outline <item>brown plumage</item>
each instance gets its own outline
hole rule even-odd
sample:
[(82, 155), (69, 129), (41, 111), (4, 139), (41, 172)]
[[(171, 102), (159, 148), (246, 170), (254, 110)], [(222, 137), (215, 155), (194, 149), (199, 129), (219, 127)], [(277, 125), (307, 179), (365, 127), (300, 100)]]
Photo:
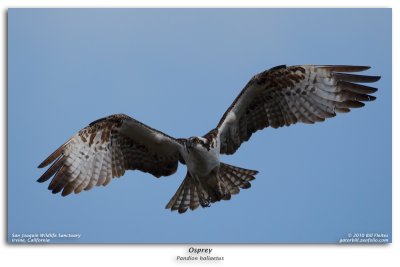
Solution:
[(150, 127), (124, 114), (113, 115), (94, 121), (72, 137), (38, 166), (42, 168), (52, 164), (37, 181), (44, 182), (52, 178), (48, 188), (54, 193), (62, 192), (62, 196), (91, 189), (95, 186), (107, 185), (113, 178), (123, 176), (126, 170), (138, 170), (149, 173), (156, 177), (168, 176), (176, 172), (179, 162), (187, 165), (188, 172), (180, 187), (166, 206), (170, 209), (182, 213), (189, 209), (194, 210), (200, 205), (204, 207), (221, 200), (228, 200), (242, 189), (249, 188), (257, 172), (229, 165), (219, 161), (220, 154), (232, 154), (257, 131), (268, 127), (277, 128), (294, 124), (299, 122), (308, 123), (322, 122), (327, 118), (335, 117), (337, 113), (348, 113), (351, 109), (363, 107), (365, 102), (376, 100), (372, 95), (378, 89), (357, 83), (371, 83), (380, 80), (379, 76), (366, 76), (350, 73), (364, 71), (370, 68), (363, 66), (325, 66), (304, 65), (291, 67), (279, 66), (255, 75), (247, 84), (224, 114), (217, 126), (202, 137), (182, 138), (176, 139)]
[[(156, 177), (167, 176), (177, 172), (179, 153), (174, 145), (175, 139), (153, 129), (123, 114), (118, 114), (103, 118), (92, 123), (80, 131), (53, 153), (39, 165), (39, 169), (48, 166), (51, 162), (55, 161), (51, 167), (38, 179), (38, 182), (44, 182), (54, 176), (49, 186), (49, 190), (56, 194), (62, 190), (62, 195), (65, 196), (73, 192), (78, 193), (83, 190), (89, 190), (95, 185), (107, 185), (113, 178), (123, 176), (126, 170), (138, 170), (150, 173)], [(161, 145), (154, 143), (145, 143), (131, 137), (124, 132), (129, 129), (134, 130), (140, 129), (143, 131), (149, 131), (145, 134), (155, 133), (159, 134), (168, 141)]]
[[(369, 67), (359, 66), (316, 66), (306, 65), (289, 67), (280, 66), (254, 76), (248, 83), (223, 116), (217, 127), (220, 131), (221, 141), (221, 154), (233, 154), (243, 142), (248, 141), (252, 134), (267, 127), (277, 128), (294, 124), (298, 122), (309, 123), (321, 122), (328, 118), (336, 116), (336, 112), (343, 113), (349, 112), (351, 108), (358, 108), (364, 106), (362, 102), (375, 100), (375, 97), (368, 94), (376, 92), (376, 88), (357, 84), (353, 82), (368, 83), (379, 81), (380, 76), (364, 76), (352, 74), (340, 73), (341, 72), (357, 72), (369, 69)], [(234, 112), (235, 120), (225, 120)]]

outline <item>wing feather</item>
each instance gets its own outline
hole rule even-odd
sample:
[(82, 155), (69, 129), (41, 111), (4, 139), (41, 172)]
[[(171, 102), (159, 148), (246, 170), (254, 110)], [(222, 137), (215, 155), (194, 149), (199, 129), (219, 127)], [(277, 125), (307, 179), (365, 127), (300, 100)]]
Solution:
[(106, 117), (93, 122), (76, 134), (41, 163), (39, 169), (53, 163), (37, 181), (44, 182), (52, 178), (48, 188), (54, 193), (62, 192), (63, 197), (73, 193), (79, 193), (84, 190), (89, 190), (95, 186), (106, 185), (114, 178), (123, 176), (126, 170), (138, 170), (149, 173), (157, 177), (172, 175), (177, 170), (179, 155), (179, 141), (161, 132), (151, 128), (123, 114), (119, 114)]
[(309, 123), (321, 122), (336, 115), (336, 112), (347, 113), (352, 108), (359, 108), (364, 106), (364, 102), (372, 101), (377, 98), (369, 94), (377, 92), (376, 88), (357, 83), (372, 83), (380, 80), (379, 76), (358, 75), (350, 73), (364, 71), (370, 68), (366, 66), (327, 65), (323, 66), (311, 65), (303, 65), (301, 66), (278, 66), (254, 76), (248, 83), (222, 117), (217, 127), (221, 145), (221, 154), (232, 154), (239, 148), (241, 144), (249, 139), (253, 133), (266, 127), (277, 128), (294, 124), (298, 122)]
[(94, 161), (93, 166), (93, 174), (89, 184), (85, 190), (89, 190), (93, 188), (97, 184), (99, 180), (103, 162), (104, 154), (98, 152), (98, 154)]
[[(57, 157), (59, 158), (55, 157), (52, 159), (55, 160), (55, 161), (38, 180), (38, 182), (42, 182), (46, 181), (52, 177), (64, 164), (65, 162), (65, 158), (66, 157), (62, 156)], [(44, 166), (46, 166), (52, 162), (48, 163), (46, 162)]]

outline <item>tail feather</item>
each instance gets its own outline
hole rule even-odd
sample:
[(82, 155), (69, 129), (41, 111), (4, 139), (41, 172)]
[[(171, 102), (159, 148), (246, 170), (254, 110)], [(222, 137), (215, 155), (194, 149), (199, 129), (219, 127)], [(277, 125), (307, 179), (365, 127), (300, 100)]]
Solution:
[(181, 192), (184, 187), (186, 180), (186, 178), (185, 178), (179, 187), (174, 195), (171, 199), (166, 206), (167, 209), (176, 210), (177, 210), (180, 204), (180, 201), (178, 201), (178, 198), (181, 194)]
[(181, 213), (185, 212), (188, 208), (190, 204), (191, 189), (191, 185), (190, 181), (186, 180), (185, 185), (183, 189), (182, 193), (178, 199), (180, 199), (180, 204), (178, 210), (179, 213)]
[(227, 184), (227, 188), (231, 195), (234, 195), (239, 193), (240, 191), (239, 187), (236, 185), (235, 185), (234, 181), (227, 177), (224, 179), (226, 186)]
[(198, 193), (196, 184), (194, 180), (191, 176), (189, 172), (188, 172), (185, 178), (180, 186), (174, 195), (166, 206), (166, 209), (171, 209), (171, 211), (178, 210), (179, 213), (184, 213), (189, 208), (192, 210), (196, 209), (200, 205)]
[(200, 204), (198, 194), (196, 184), (192, 182), (191, 184), (190, 182), (190, 192), (192, 193), (190, 197), (190, 209), (192, 210), (196, 209), (199, 205)]
[(219, 174), (222, 179), (235, 186), (233, 192), (231, 191), (230, 190), (231, 194), (235, 194), (239, 193), (239, 187), (243, 189), (246, 189), (251, 187), (250, 181), (255, 179), (255, 175), (259, 172), (258, 171), (245, 169), (230, 165), (221, 162), (220, 166), (220, 170)]
[(223, 163), (220, 163), (217, 173), (212, 172), (208, 177), (204, 177), (204, 179), (196, 179), (191, 176), (189, 172), (187, 174), (185, 178), (175, 194), (166, 206), (167, 209), (171, 209), (171, 211), (178, 210), (179, 213), (184, 213), (189, 209), (194, 210), (201, 205), (203, 207), (208, 207), (210, 203), (213, 203), (222, 200), (229, 200), (231, 196), (240, 192), (240, 188), (246, 189), (251, 187), (250, 181), (255, 179), (255, 176), (259, 171), (245, 169)]

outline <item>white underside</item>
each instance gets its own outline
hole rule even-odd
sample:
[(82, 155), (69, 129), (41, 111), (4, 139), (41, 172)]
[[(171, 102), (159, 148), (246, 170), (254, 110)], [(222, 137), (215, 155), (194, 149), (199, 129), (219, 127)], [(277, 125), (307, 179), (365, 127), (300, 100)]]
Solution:
[(219, 140), (217, 140), (217, 145), (216, 145), (208, 150), (199, 144), (188, 152), (182, 149), (181, 153), (192, 176), (197, 177), (202, 177), (206, 176), (216, 167), (220, 164), (219, 158), (220, 152)]

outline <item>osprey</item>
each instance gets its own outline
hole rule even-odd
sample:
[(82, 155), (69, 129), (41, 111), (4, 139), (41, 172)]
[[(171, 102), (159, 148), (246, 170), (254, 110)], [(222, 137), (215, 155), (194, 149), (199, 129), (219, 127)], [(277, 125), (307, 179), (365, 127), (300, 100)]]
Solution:
[(207, 207), (212, 203), (222, 200), (228, 200), (241, 189), (251, 187), (250, 181), (254, 179), (257, 171), (233, 166), (220, 162), (220, 154), (232, 154), (257, 131), (268, 127), (277, 128), (294, 124), (298, 122), (307, 123), (321, 122), (336, 115), (336, 112), (347, 113), (350, 109), (364, 106), (364, 101), (371, 101), (376, 98), (368, 94), (376, 92), (376, 88), (358, 84), (375, 82), (379, 80), (380, 76), (364, 76), (349, 73), (367, 70), (366, 66), (315, 65), (287, 66), (282, 65), (257, 74), (246, 85), (222, 117), (217, 126), (205, 135), (186, 138), (174, 138), (123, 114), (112, 115), (93, 122), (73, 136), (40, 164), (39, 169), (53, 163), (37, 181), (42, 182), (54, 177), (48, 187), (54, 194), (62, 191), (62, 196), (89, 190), (95, 186), (106, 185), (115, 177), (120, 177), (128, 170), (138, 170), (149, 173), (156, 177), (168, 176), (176, 172), (179, 162), (187, 166), (187, 175), (175, 194), (165, 208), (183, 213), (189, 208), (193, 210), (200, 206)]

